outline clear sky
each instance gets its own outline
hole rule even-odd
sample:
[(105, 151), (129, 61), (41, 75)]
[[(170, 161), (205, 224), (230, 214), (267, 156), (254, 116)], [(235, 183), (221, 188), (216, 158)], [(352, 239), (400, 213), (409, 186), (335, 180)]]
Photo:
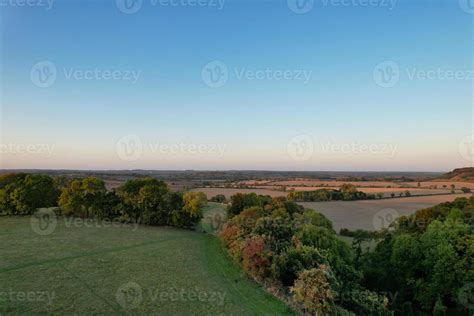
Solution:
[(472, 133), (473, 10), (461, 0), (356, 0), (119, 0), (115, 1), (27, 0), (1, 0), (1, 168), (137, 169), (219, 169), (443, 171), (472, 164), (464, 152), (463, 139)]

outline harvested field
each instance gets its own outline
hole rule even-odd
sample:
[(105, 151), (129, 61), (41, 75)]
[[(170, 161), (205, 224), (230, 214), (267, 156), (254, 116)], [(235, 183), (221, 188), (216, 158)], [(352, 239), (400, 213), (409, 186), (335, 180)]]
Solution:
[(337, 232), (342, 228), (347, 228), (353, 230), (358, 229), (375, 230), (383, 225), (380, 215), (383, 217), (392, 216), (399, 216), (412, 214), (417, 210), (433, 206), (445, 202), (453, 201), (457, 197), (470, 197), (472, 194), (458, 194), (454, 195), (441, 195), (400, 198), (376, 200), (350, 201), (318, 202), (305, 202), (297, 203), (307, 208), (311, 208), (325, 215), (332, 223)]

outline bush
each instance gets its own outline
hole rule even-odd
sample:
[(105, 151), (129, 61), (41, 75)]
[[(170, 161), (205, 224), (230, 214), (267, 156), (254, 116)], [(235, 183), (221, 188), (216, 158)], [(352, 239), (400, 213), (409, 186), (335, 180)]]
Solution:
[(226, 203), (227, 201), (226, 197), (225, 196), (225, 195), (220, 194), (218, 195), (217, 195), (211, 198), (210, 201), (213, 202), (222, 203)]
[(304, 270), (300, 273), (293, 287), (291, 287), (291, 291), (294, 295), (294, 300), (298, 303), (302, 304), (307, 312), (312, 315), (334, 314), (335, 306), (334, 301), (335, 293), (332, 289), (327, 277), (330, 274), (329, 269), (326, 265), (319, 265), (318, 267), (308, 270)]
[(311, 269), (327, 263), (325, 259), (318, 249), (306, 246), (297, 247), (293, 247), (275, 258), (271, 268), (273, 277), (281, 282), (284, 286), (291, 286), (294, 282), (300, 272), (306, 269)]
[(258, 279), (263, 279), (269, 275), (269, 269), (271, 262), (271, 254), (266, 247), (265, 242), (262, 237), (256, 236), (251, 236), (245, 240), (245, 241), (242, 253), (242, 262), (244, 270), (245, 270)]
[(28, 174), (18, 173), (20, 174), (7, 174), (0, 177), (0, 213), (8, 215), (29, 215), (34, 213), (38, 208), (51, 207), (56, 206), (59, 192), (52, 178), (46, 175)]

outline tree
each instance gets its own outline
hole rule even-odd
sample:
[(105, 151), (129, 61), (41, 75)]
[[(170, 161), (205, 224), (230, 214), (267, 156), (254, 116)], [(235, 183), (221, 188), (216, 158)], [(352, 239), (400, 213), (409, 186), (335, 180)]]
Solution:
[(28, 174), (17, 186), (11, 193), (10, 197), (12, 204), (16, 210), (17, 214), (27, 215), (32, 214), (39, 208), (46, 207), (51, 207), (57, 205), (59, 192), (55, 186), (52, 178), (46, 175), (39, 175)]
[(334, 314), (335, 305), (334, 300), (336, 294), (332, 289), (328, 277), (330, 273), (329, 268), (325, 265), (322, 264), (315, 268), (302, 271), (298, 276), (298, 278), (295, 282), (294, 286), (291, 287), (291, 291), (294, 295), (294, 300), (298, 303), (303, 304), (309, 314), (316, 315)]
[(226, 202), (226, 198), (225, 195), (219, 194), (215, 196), (210, 199), (211, 202), (224, 203)]
[(246, 194), (238, 193), (231, 197), (231, 204), (228, 208), (228, 216), (231, 217), (239, 214), (246, 208), (252, 207), (255, 206), (263, 206), (263, 203), (261, 199), (257, 194), (253, 193)]
[(467, 187), (462, 187), (461, 190), (463, 193), (471, 193), (471, 189)]
[(103, 201), (106, 195), (106, 190), (104, 181), (93, 177), (88, 177), (84, 179), (74, 179), (70, 181), (64, 189), (63, 189), (59, 198), (59, 205), (63, 214), (71, 216), (90, 217), (98, 217), (99, 213), (102, 213)]

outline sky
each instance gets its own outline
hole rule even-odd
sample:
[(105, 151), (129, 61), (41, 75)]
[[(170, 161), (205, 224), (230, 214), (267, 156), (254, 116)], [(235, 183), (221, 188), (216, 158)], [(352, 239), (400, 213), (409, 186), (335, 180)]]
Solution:
[(473, 94), (473, 29), (474, 3), (465, 0), (152, 0), (1, 0), (0, 63), (0, 125), (0, 169), (68, 169), (279, 170), (378, 171), (445, 171), (473, 164), (472, 108)]

